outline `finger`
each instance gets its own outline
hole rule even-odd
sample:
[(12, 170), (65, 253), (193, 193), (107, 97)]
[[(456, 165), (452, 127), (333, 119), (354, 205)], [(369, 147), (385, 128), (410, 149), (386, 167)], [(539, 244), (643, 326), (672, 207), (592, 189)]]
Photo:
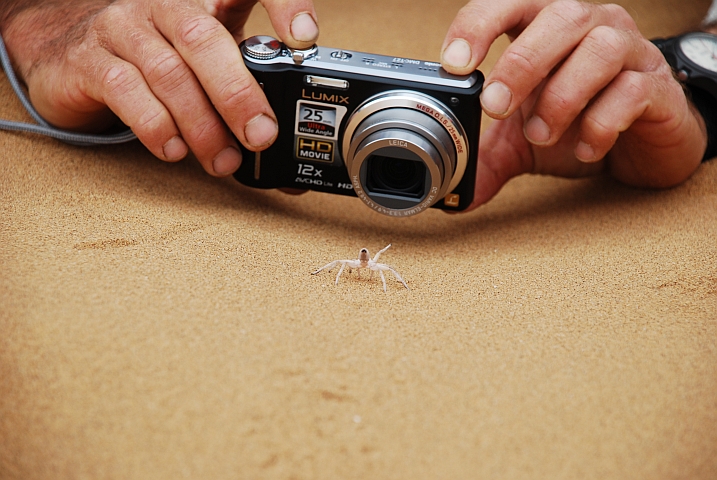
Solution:
[[(606, 155), (609, 149), (608, 162), (611, 174), (626, 184), (654, 188), (665, 188), (679, 184), (691, 175), (700, 163), (706, 144), (704, 133), (695, 113), (689, 105), (680, 85), (676, 81), (666, 82), (663, 75), (655, 79), (656, 74), (640, 74), (633, 72), (622, 72), (613, 85), (586, 113), (581, 129), (581, 141), (576, 149), (576, 156), (584, 161), (590, 161)], [(701, 141), (684, 141), (698, 137)]]
[(269, 146), (275, 139), (278, 133), (276, 118), (269, 105), (261, 89), (243, 63), (240, 52), (231, 34), (213, 17), (198, 6), (190, 3), (182, 4), (182, 8), (176, 8), (164, 2), (151, 2), (150, 7), (152, 20), (159, 30), (169, 41), (193, 72), (215, 108), (239, 141), (252, 151), (260, 151)]
[[(657, 148), (669, 148), (675, 132), (682, 128), (685, 117), (674, 112), (688, 112), (685, 96), (676, 81), (665, 81), (664, 75), (625, 71), (618, 75), (601, 96), (586, 110), (582, 119), (578, 144), (575, 151), (576, 157), (583, 162), (595, 162), (605, 157), (614, 146), (620, 135), (629, 129), (635, 129), (635, 133), (639, 135), (641, 129), (650, 130), (645, 132), (644, 138), (649, 138)], [(681, 109), (674, 107), (681, 104), (685, 106)]]
[[(78, 77), (78, 69), (72, 67), (68, 68), (62, 67), (62, 72), (57, 72), (57, 66), (44, 69), (37, 69), (26, 81), (31, 103), (43, 119), (55, 126), (64, 129), (90, 133), (101, 133), (111, 128), (117, 121), (118, 117), (100, 99), (91, 97), (83, 87), (84, 83)], [(58, 78), (63, 80), (58, 83)]]
[(482, 135), (479, 149), (474, 198), (471, 204), (464, 212), (469, 212), (492, 199), (511, 178), (534, 170), (534, 163), (530, 145), (521, 134), (522, 119), (520, 115), (515, 116), (505, 120), (493, 122)]
[(494, 41), (504, 33), (512, 33), (516, 35), (530, 23), (544, 6), (553, 0), (528, 1), (524, 0), (508, 0), (504, 1), (484, 0), (472, 0), (460, 10), (450, 27), (443, 44), (441, 58), (444, 68), (453, 74), (464, 75), (473, 72), (484, 59)]
[(593, 98), (606, 88), (621, 71), (626, 70), (641, 72), (653, 71), (664, 65), (664, 58), (657, 48), (638, 33), (630, 30), (619, 30), (611, 27), (599, 26), (590, 31), (577, 48), (548, 81), (542, 90), (533, 110), (533, 116), (526, 122), (525, 129), (526, 138), (535, 145), (544, 146), (554, 145), (558, 141)]
[(504, 118), (511, 115), (520, 106), (536, 87), (548, 77), (555, 68), (565, 60), (594, 28), (603, 25), (626, 30), (636, 30), (634, 22), (623, 8), (612, 5), (598, 5), (579, 2), (572, 0), (561, 0), (550, 5), (541, 11), (535, 19), (506, 50), (500, 58), (486, 81), (486, 87), (481, 97), (484, 110), (493, 118)]
[(168, 161), (178, 161), (186, 155), (187, 147), (181, 139), (178, 130), (166, 108), (152, 93), (139, 70), (131, 64), (103, 50), (84, 56), (87, 77), (90, 78), (86, 93), (93, 99), (104, 104), (118, 116), (123, 123), (131, 128), (138, 138), (156, 157)]
[[(117, 55), (133, 64), (139, 69), (152, 92), (167, 109), (180, 132), (182, 141), (186, 142), (207, 172), (216, 176), (229, 175), (238, 169), (241, 161), (238, 145), (211, 104), (194, 74), (174, 48), (148, 23), (127, 28), (123, 34), (110, 37), (109, 45)], [(118, 24), (127, 13), (118, 8), (110, 7), (104, 21)], [(111, 24), (104, 27), (106, 29), (112, 28)], [(115, 18), (118, 13), (122, 14), (120, 18)]]
[(314, 44), (318, 38), (319, 32), (317, 17), (312, 0), (261, 0), (262, 4), (267, 11), (273, 27), (276, 32), (283, 41), (291, 48), (307, 48)]

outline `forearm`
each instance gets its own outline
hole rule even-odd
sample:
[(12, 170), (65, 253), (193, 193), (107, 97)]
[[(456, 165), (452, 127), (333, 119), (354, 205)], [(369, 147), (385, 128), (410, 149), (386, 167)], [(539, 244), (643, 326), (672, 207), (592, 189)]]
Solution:
[(86, 30), (88, 21), (98, 11), (110, 4), (112, 0), (4, 0), (0, 6), (0, 30), (17, 73), (24, 81), (37, 66), (61, 58), (68, 44), (80, 39)]

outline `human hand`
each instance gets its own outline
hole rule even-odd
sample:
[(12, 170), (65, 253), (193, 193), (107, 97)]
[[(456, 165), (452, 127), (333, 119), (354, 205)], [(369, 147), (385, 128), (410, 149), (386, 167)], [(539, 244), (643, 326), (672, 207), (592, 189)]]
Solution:
[[(38, 0), (3, 24), (3, 35), (20, 75), (27, 84), (32, 104), (47, 121), (61, 128), (88, 131), (102, 131), (119, 119), (132, 129), (142, 143), (158, 158), (168, 161), (179, 161), (191, 149), (206, 171), (215, 176), (228, 175), (239, 169), (241, 154), (234, 136), (251, 151), (259, 151), (269, 146), (277, 136), (276, 118), (261, 89), (244, 65), (236, 42), (242, 39), (244, 24), (257, 0), (74, 0), (59, 2)], [(312, 0), (260, 0), (268, 12), (275, 30), (284, 42), (293, 48), (305, 48), (314, 43), (319, 34)]]
[(487, 77), (481, 100), (484, 111), (495, 120), (481, 137), (474, 208), (492, 198), (510, 178), (527, 172), (572, 177), (595, 175), (606, 171), (625, 184), (643, 187), (669, 187), (685, 181), (698, 167), (707, 145), (704, 123), (685, 95), (660, 51), (641, 35), (629, 14), (619, 6), (585, 3), (572, 0), (473, 0), (460, 11), (448, 32), (442, 54), (443, 65), (450, 73), (469, 74), (483, 61), (491, 44), (504, 32), (513, 41)]

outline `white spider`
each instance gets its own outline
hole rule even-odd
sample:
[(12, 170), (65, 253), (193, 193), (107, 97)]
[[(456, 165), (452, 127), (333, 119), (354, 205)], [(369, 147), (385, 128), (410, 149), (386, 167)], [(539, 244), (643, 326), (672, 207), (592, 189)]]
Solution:
[(382, 281), (384, 292), (386, 292), (386, 283), (383, 271), (390, 271), (408, 290), (409, 288), (398, 272), (390, 266), (386, 264), (378, 263), (379, 256), (388, 249), (392, 245), (390, 244), (381, 250), (371, 259), (368, 249), (362, 248), (359, 253), (359, 258), (356, 260), (336, 260), (331, 262), (312, 273), (312, 275), (316, 275), (323, 270), (327, 269), (330, 271), (339, 264), (342, 264), (335, 279), (335, 285), (337, 285), (344, 268), (348, 267), (350, 274), (353, 269), (357, 269), (357, 276), (360, 277), (360, 269), (367, 268), (370, 270), (372, 275), (374, 271), (378, 271)]

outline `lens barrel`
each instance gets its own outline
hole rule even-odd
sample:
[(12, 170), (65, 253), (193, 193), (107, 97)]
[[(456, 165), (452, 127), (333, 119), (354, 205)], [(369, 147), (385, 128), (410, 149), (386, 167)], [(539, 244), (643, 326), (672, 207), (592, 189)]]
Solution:
[(468, 147), (465, 133), (460, 124), (447, 107), (433, 98), (418, 92), (406, 91), (389, 91), (371, 98), (358, 107), (349, 119), (344, 133), (343, 150), (345, 162), (355, 190), (361, 200), (376, 211), (393, 216), (409, 216), (420, 212), (434, 204), (456, 187), (466, 168)]

